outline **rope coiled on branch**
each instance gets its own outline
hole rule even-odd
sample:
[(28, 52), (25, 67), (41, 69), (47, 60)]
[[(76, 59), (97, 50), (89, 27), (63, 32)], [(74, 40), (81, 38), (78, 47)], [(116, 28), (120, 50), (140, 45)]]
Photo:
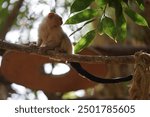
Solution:
[(142, 52), (138, 52), (136, 53), (135, 54), (135, 65), (133, 77), (133, 81), (131, 87), (129, 91), (131, 99), (148, 99), (149, 97), (150, 81), (150, 63), (149, 65), (150, 58), (150, 54), (149, 54)]

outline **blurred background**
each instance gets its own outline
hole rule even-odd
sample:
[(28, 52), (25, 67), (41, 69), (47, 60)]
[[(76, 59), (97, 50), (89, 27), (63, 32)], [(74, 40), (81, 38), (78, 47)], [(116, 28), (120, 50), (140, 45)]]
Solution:
[[(8, 42), (23, 45), (29, 45), (36, 42), (38, 38), (38, 34), (37, 30), (40, 22), (49, 12), (54, 12), (61, 16), (64, 22), (65, 22), (70, 15), (70, 7), (74, 0), (0, 0), (0, 39)], [(40, 90), (42, 86), (41, 87), (39, 83), (39, 88), (33, 88), (28, 85), (26, 86), (20, 85), (24, 83), (17, 84), (16, 82), (10, 82), (5, 79), (5, 75), (0, 74), (0, 99), (15, 100), (36, 100), (59, 99), (128, 99), (129, 97), (128, 91), (131, 82), (115, 84), (98, 84), (94, 83), (90, 84), (87, 83), (88, 86), (79, 87), (75, 85), (81, 81), (75, 82), (72, 84), (75, 88), (69, 89), (69, 84), (68, 88), (64, 89), (63, 92), (48, 90)], [(124, 43), (117, 43), (106, 35), (97, 35), (90, 46), (87, 51), (81, 54), (108, 55), (114, 56), (125, 55), (130, 55), (141, 49), (149, 52), (150, 38), (150, 30), (147, 28), (138, 26), (132, 21), (127, 17), (125, 18), (128, 20), (127, 37)], [(134, 67), (133, 65), (118, 65), (115, 64), (111, 65), (100, 65), (101, 68), (94, 68), (97, 70), (96, 74), (101, 74), (101, 76), (109, 78), (114, 77), (121, 76), (125, 76), (133, 73)], [(72, 71), (67, 65), (61, 64), (57, 64), (55, 65), (48, 63), (44, 65), (44, 69), (45, 73), (50, 74), (53, 70), (53, 75), (62, 74), (68, 73), (68, 71)], [(70, 35), (70, 39), (72, 43), (76, 43), (79, 39), (82, 36), (89, 30), (97, 26), (97, 20), (85, 26), (81, 31), (79, 31), (71, 36)], [(136, 5), (131, 3), (132, 8), (143, 15), (148, 20), (146, 21), (150, 22), (150, 0), (144, 0), (145, 6), (145, 10), (143, 11), (137, 9)], [(75, 31), (84, 24), (81, 23), (77, 25), (67, 25), (63, 24), (62, 27), (68, 36)], [(6, 51), (0, 48), (0, 60), (2, 60), (3, 56)], [(111, 8), (107, 10), (107, 15), (113, 17), (113, 11)], [(79, 77), (76, 73), (71, 77)], [(90, 7), (94, 8), (96, 4), (92, 4)], [(59, 89), (59, 85), (51, 82), (50, 84), (58, 85)], [(90, 69), (90, 65), (85, 68)], [(28, 74), (25, 70), (23, 74)], [(61, 82), (66, 82), (66, 80), (61, 80)], [(31, 84), (34, 83), (31, 78)], [(34, 76), (30, 76), (32, 77), (37, 78)], [(92, 67), (97, 67), (96, 65)]]

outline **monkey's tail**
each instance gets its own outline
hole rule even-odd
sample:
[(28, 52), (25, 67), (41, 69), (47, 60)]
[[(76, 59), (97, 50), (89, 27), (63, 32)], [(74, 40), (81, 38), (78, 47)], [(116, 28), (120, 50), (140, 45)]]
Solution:
[(71, 65), (79, 74), (80, 75), (85, 78), (95, 82), (102, 83), (117, 83), (124, 82), (132, 80), (132, 75), (127, 76), (123, 77), (118, 77), (110, 79), (105, 79), (101, 77), (98, 77), (93, 75), (88, 72), (83, 68), (82, 67), (79, 63), (75, 62), (70, 62)]

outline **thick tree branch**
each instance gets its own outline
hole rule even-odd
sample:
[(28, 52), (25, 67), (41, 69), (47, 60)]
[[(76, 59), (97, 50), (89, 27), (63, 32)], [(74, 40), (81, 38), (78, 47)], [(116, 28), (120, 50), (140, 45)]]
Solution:
[(127, 46), (116, 45), (112, 45), (110, 46), (98, 47), (94, 47), (97, 51), (103, 55), (116, 56), (120, 56), (131, 55), (135, 55), (133, 54), (139, 51), (143, 51), (149, 53), (150, 53), (150, 47), (149, 46), (145, 47), (141, 47), (143, 46), (139, 47)]
[(9, 50), (13, 50), (25, 52), (30, 53), (39, 54), (43, 56), (47, 56), (48, 57), (55, 62), (67, 62), (65, 61), (72, 62), (88, 63), (92, 64), (90, 63), (98, 63), (115, 64), (134, 64), (135, 60), (134, 55), (124, 56), (101, 56), (85, 55), (70, 55), (62, 53), (54, 52), (55, 51), (50, 51), (46, 54), (47, 53), (39, 53), (39, 48), (35, 46), (31, 46), (19, 45), (6, 42), (4, 42), (0, 41), (0, 48), (2, 49)]

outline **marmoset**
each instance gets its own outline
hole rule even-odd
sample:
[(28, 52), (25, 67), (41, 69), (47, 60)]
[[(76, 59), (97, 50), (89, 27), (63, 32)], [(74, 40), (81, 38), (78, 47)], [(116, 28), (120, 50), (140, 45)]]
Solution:
[[(49, 13), (43, 20), (39, 26), (38, 33), (38, 45), (40, 48), (44, 48), (56, 51), (68, 53), (66, 54), (73, 54), (73, 51), (71, 42), (69, 38), (65, 33), (61, 27), (62, 23), (62, 18), (58, 15), (54, 13)], [(131, 80), (132, 79), (132, 75), (130, 75), (126, 77), (121, 77), (109, 79), (105, 79), (100, 77), (95, 76), (86, 71), (79, 63), (75, 62), (70, 62), (70, 65), (83, 77), (96, 82), (101, 83), (117, 83)]]

